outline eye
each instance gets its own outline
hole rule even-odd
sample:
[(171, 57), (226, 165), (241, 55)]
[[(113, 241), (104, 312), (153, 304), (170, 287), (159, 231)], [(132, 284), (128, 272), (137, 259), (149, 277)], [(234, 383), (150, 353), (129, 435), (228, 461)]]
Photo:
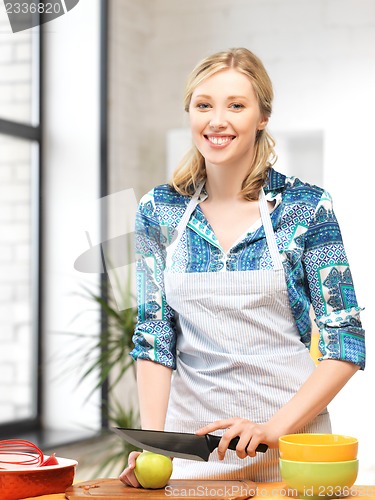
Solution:
[(231, 103), (229, 107), (236, 111), (238, 111), (244, 108), (245, 106), (243, 104), (239, 103)]
[(210, 104), (206, 103), (198, 103), (196, 106), (196, 108), (202, 110), (206, 110), (210, 108), (211, 107)]

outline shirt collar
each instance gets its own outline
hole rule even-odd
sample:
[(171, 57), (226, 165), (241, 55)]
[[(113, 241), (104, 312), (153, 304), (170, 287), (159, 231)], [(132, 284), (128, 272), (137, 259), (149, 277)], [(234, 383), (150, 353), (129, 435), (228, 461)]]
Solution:
[(265, 188), (265, 192), (275, 191), (279, 191), (285, 188), (286, 183), (286, 179), (287, 179), (285, 175), (278, 172), (272, 168), (271, 168), (268, 173), (268, 179), (267, 184)]

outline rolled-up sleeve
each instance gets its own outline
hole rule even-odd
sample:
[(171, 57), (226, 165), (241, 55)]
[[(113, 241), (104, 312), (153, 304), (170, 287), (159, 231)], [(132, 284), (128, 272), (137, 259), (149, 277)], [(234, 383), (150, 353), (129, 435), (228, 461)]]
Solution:
[(365, 366), (365, 337), (360, 318), (361, 309), (357, 303), (352, 277), (342, 239), (341, 232), (332, 207), (332, 200), (328, 192), (324, 192), (316, 208), (305, 237), (305, 248), (303, 262), (308, 280), (309, 292), (316, 317), (315, 321), (320, 332), (319, 345), (322, 356), (319, 360), (332, 359), (343, 360), (356, 364), (363, 370)]
[(320, 332), (320, 337), (319, 346), (322, 353), (322, 359), (338, 359), (348, 361), (358, 365), (363, 370), (365, 366), (365, 352), (364, 331), (362, 328), (359, 314), (361, 309), (357, 307), (334, 312), (327, 316), (322, 316), (315, 319)]
[(138, 313), (137, 322), (133, 337), (134, 347), (130, 354), (134, 360), (139, 359), (151, 360), (173, 369), (176, 367), (176, 339), (175, 314), (172, 308), (166, 302), (163, 273), (164, 273), (168, 229), (163, 227), (159, 224), (153, 194), (153, 190), (143, 197), (139, 205), (136, 217), (136, 242), (135, 246), (137, 262), (136, 267), (136, 278)]

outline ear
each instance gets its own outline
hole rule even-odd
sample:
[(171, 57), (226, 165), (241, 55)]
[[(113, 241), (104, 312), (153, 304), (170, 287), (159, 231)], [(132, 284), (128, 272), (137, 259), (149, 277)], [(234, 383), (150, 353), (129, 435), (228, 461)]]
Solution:
[(268, 117), (264, 116), (264, 118), (263, 116), (258, 124), (258, 130), (262, 130), (267, 126), (269, 119)]

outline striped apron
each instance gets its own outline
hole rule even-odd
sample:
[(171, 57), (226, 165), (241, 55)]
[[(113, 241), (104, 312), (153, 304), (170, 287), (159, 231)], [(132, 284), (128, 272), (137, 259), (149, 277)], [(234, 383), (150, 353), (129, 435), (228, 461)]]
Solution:
[[(264, 191), (260, 191), (259, 204), (261, 217), (273, 266), (270, 270), (208, 272), (196, 273), (172, 273), (171, 265), (177, 249), (191, 215), (199, 202), (201, 185), (189, 203), (177, 229), (177, 237), (168, 249), (164, 276), (167, 303), (175, 310), (177, 319), (177, 368), (173, 374), (165, 430), (181, 432), (194, 432), (200, 427), (219, 419), (239, 417), (258, 423), (265, 423), (293, 396), (316, 367), (300, 337), (290, 306), (282, 261), (278, 250)], [(227, 450), (224, 461), (218, 461), (217, 451), (212, 452), (208, 463), (174, 458), (172, 478), (227, 479), (248, 479), (259, 482), (280, 481), (278, 456), (278, 449), (270, 449), (265, 453), (258, 453), (256, 457), (238, 458), (234, 451)], [(326, 410), (299, 432), (331, 432), (330, 418)], [(217, 431), (220, 436), (225, 431)]]

